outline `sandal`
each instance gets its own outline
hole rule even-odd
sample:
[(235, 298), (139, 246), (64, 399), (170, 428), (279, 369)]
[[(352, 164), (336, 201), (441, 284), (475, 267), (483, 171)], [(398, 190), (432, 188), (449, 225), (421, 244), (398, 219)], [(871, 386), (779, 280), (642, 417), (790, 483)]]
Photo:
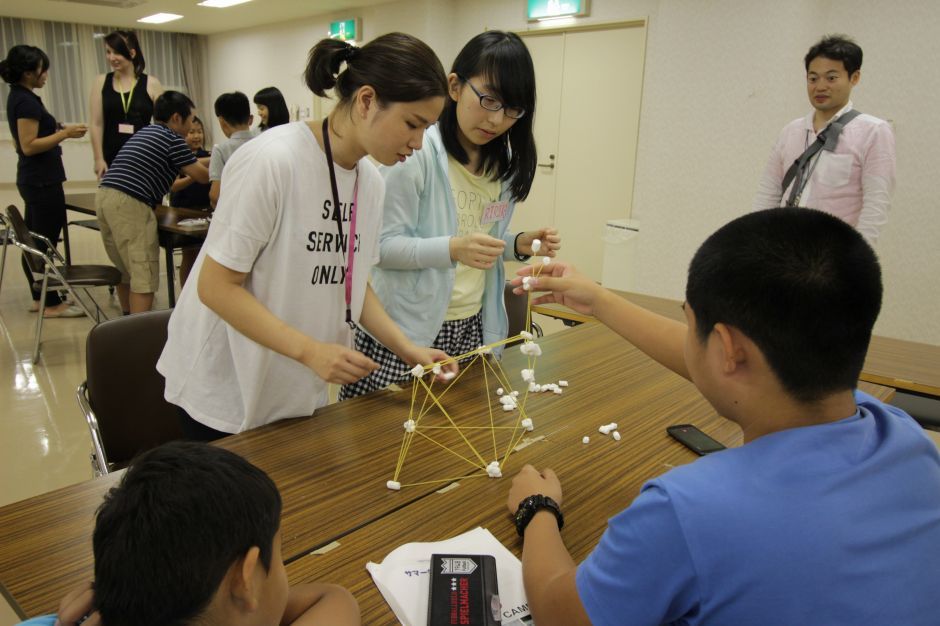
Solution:
[(60, 310), (51, 313), (47, 310), (43, 315), (44, 319), (51, 318), (76, 318), (85, 316), (84, 310), (77, 306), (73, 305), (70, 305)]

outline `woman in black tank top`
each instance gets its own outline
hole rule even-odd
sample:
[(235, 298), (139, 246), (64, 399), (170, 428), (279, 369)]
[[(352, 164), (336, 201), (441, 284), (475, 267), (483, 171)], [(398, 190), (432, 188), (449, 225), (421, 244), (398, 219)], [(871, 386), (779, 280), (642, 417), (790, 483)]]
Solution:
[(159, 80), (144, 73), (145, 63), (137, 37), (133, 31), (117, 30), (105, 37), (106, 56), (113, 71), (98, 77), (91, 95), (91, 109), (92, 115), (91, 136), (95, 162), (94, 170), (99, 179), (111, 164), (122, 146), (137, 131), (151, 123), (154, 101), (163, 90)]

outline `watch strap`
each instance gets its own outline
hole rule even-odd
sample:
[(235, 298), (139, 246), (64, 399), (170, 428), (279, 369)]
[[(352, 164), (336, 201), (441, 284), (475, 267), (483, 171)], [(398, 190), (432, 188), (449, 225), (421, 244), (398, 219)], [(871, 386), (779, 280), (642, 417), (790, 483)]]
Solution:
[(536, 494), (526, 498), (521, 502), (516, 512), (515, 521), (516, 528), (519, 535), (523, 537), (526, 528), (538, 511), (547, 510), (551, 512), (555, 515), (559, 530), (563, 529), (564, 523), (564, 517), (558, 504), (552, 498), (540, 494)]

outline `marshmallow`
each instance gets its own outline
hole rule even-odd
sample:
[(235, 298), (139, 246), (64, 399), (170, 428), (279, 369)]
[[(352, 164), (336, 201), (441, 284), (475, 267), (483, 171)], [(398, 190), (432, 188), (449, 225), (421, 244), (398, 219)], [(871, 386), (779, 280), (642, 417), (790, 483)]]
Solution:
[(566, 380), (559, 380), (558, 385), (561, 387), (568, 387), (569, 385), (568, 381)]
[(511, 394), (512, 397), (516, 398), (520, 395), (519, 392), (520, 391), (512, 391)]
[(541, 242), (539, 239), (535, 239), (532, 241), (531, 248), (533, 253), (537, 253), (540, 250), (541, 246)]
[(531, 286), (528, 282), (524, 282), (522, 286), (524, 291), (529, 291), (531, 290)]
[(530, 418), (526, 418), (521, 421), (521, 426), (526, 429), (525, 430), (529, 431), (533, 431), (534, 430), (534, 426), (532, 421)]
[(520, 336), (524, 339), (530, 341), (534, 339), (534, 335), (531, 333), (524, 330), (520, 332)]
[(615, 430), (613, 433), (613, 437), (616, 441), (620, 441), (621, 440), (621, 436), (619, 432)]
[(533, 382), (530, 382), (528, 386), (528, 391), (531, 392), (537, 392), (541, 389), (539, 385)]
[(389, 480), (386, 485), (388, 489), (397, 491), (401, 489), (401, 483), (397, 481)]
[(532, 279), (532, 277), (530, 276), (526, 276), (522, 278), (522, 282), (524, 285), (529, 284)]
[(561, 388), (556, 386), (551, 390), (557, 395), (561, 395), (563, 392)]
[(582, 439), (582, 443), (584, 444), (588, 444), (590, 440), (590, 437), (586, 436), (585, 435)]
[(521, 375), (522, 379), (527, 382), (534, 382), (534, 369), (521, 369)]
[(615, 430), (618, 428), (618, 424), (615, 422), (609, 424), (611, 430)]
[(550, 257), (545, 256), (545, 257), (542, 258), (542, 264), (545, 265), (549, 264), (551, 261)]
[(435, 363), (432, 368), (432, 372), (436, 375), (438, 375), (442, 373), (442, 368), (440, 364), (439, 363)]
[(498, 396), (502, 396), (504, 393), (504, 389), (500, 387), (501, 388), (497, 388), (496, 393)]
[(486, 470), (488, 475), (492, 478), (500, 478), (502, 475), (499, 465), (499, 461), (493, 461), (487, 466)]
[(504, 404), (503, 407), (504, 412), (509, 412), (514, 410), (514, 406), (510, 404)]
[(609, 435), (612, 429), (611, 429), (609, 423), (608, 425), (604, 425), (598, 428), (599, 432), (605, 435)]
[(542, 353), (540, 346), (536, 343), (532, 342), (525, 342), (520, 348), (520, 353), (530, 356), (540, 356)]
[(410, 419), (403, 423), (404, 430), (409, 433), (415, 432), (416, 424), (414, 420)]
[(419, 364), (410, 370), (411, 375), (416, 378), (421, 378), (424, 374), (424, 367)]
[(443, 372), (442, 377), (444, 381), (449, 381), (455, 378), (457, 374), (453, 371)]

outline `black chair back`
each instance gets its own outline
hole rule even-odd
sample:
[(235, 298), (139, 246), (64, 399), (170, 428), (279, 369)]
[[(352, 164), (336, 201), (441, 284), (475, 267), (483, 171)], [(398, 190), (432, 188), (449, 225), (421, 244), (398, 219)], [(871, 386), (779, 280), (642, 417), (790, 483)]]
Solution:
[[(13, 236), (21, 243), (34, 249), (39, 250), (37, 243), (28, 228), (22, 215), (17, 207), (10, 204), (7, 208), (7, 213), (13, 232)], [(43, 262), (34, 255), (24, 251), (23, 255), (31, 271), (35, 274), (41, 275), (46, 271)]]

